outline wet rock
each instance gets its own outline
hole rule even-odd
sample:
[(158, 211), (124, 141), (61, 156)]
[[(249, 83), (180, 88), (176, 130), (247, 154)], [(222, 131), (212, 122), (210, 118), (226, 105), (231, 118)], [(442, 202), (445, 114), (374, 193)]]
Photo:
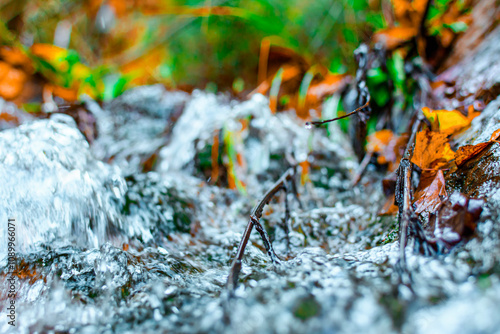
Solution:
[[(487, 199), (490, 205), (500, 208), (500, 145), (494, 142), (490, 147), (476, 157), (468, 161), (462, 165), (454, 172), (447, 175), (448, 193), (455, 191), (459, 191), (470, 197)], [(456, 146), (459, 147), (468, 144), (474, 145), (480, 143), (489, 141), (491, 134), (500, 128), (500, 99), (497, 99), (489, 104), (480, 115), (473, 120), (470, 128), (458, 138)]]
[[(500, 92), (500, 61), (497, 56), (500, 51), (500, 46), (497, 42), (500, 38), (500, 27), (497, 27), (471, 52), (457, 64), (444, 72), (438, 76), (437, 81), (443, 81), (454, 86), (456, 99), (451, 101), (448, 107), (452, 109), (456, 108), (460, 105), (465, 106), (473, 104), (477, 99), (487, 103), (496, 98)], [(482, 2), (489, 2), (491, 7), (491, 2), (487, 1)], [(475, 22), (481, 22), (481, 19)]]
[[(17, 251), (21, 253), (31, 252), (44, 247), (56, 248), (70, 245), (87, 248), (99, 247), (107, 241), (120, 248), (124, 242), (142, 247), (150, 243), (162, 244), (171, 232), (190, 232), (202, 215), (196, 212), (201, 209), (197, 199), (199, 181), (186, 175), (162, 177), (155, 173), (141, 174), (124, 179), (120, 169), (97, 160), (93, 157), (88, 143), (69, 116), (55, 113), (50, 120), (39, 120), (0, 133), (0, 144), (10, 149), (0, 151), (0, 180), (3, 186), (0, 201), (5, 208), (1, 213), (1, 219), (15, 218), (17, 223)], [(5, 260), (6, 244), (2, 244), (0, 258)], [(0, 226), (0, 235), (6, 235), (6, 224)]]
[(457, 42), (447, 60), (446, 59), (445, 67), (449, 67), (464, 59), (468, 56), (476, 51), (478, 46), (490, 32), (494, 29), (497, 24), (498, 17), (500, 10), (495, 0), (479, 0), (473, 7), (471, 15), (471, 21), (467, 30), (463, 34), (459, 36)]
[[(85, 137), (90, 144), (92, 144), (98, 136), (96, 121), (95, 116), (88, 110), (84, 107), (82, 103), (77, 103), (73, 104), (60, 106), (57, 112), (62, 113), (68, 115), (74, 119), (76, 123), (78, 128)], [(48, 115), (44, 116), (47, 117)]]
[(142, 230), (133, 234), (140, 237), (144, 243), (150, 242), (152, 238), (157, 241), (162, 237), (167, 237), (172, 231), (189, 232), (191, 227), (195, 225), (197, 212), (196, 213), (197, 202), (196, 198), (191, 197), (184, 191), (189, 187), (196, 187), (193, 181), (189, 182), (187, 178), (184, 178), (184, 184), (180, 185), (172, 178), (162, 180), (158, 174), (152, 172), (147, 174), (140, 174), (128, 177), (127, 180), (128, 189), (124, 196), (124, 202), (121, 212), (127, 219), (135, 222), (134, 226), (139, 226)]
[(23, 111), (18, 109), (14, 103), (8, 102), (4, 100), (0, 97), (0, 131), (16, 127), (23, 123), (24, 123), (33, 119), (31, 115)]
[(99, 136), (92, 146), (92, 152), (98, 159), (111, 162), (120, 167), (125, 175), (142, 171), (145, 162), (167, 142), (171, 128), (181, 112), (188, 95), (182, 92), (167, 92), (162, 85), (135, 87), (118, 98), (106, 104), (102, 108), (93, 101), (87, 101), (87, 107), (96, 116)]
[(426, 308), (416, 311), (405, 327), (405, 332), (418, 333), (495, 333), (498, 329), (500, 325), (500, 321), (497, 315), (498, 310), (497, 306), (500, 301), (500, 283), (497, 277), (491, 277), (492, 281), (491, 286), (486, 290), (479, 290), (475, 288), (473, 282), (466, 285), (460, 290), (460, 295), (445, 302), (441, 305), (431, 308)]
[(470, 128), (468, 129), (456, 139), (456, 147), (462, 146), (468, 144), (476, 144), (489, 141), (490, 137), (496, 130), (500, 129), (500, 98), (498, 98), (493, 101), (482, 111), (480, 115), (472, 120)]
[(428, 228), (431, 232), (439, 247), (449, 249), (460, 241), (473, 235), (476, 227), (476, 223), (480, 216), (485, 200), (470, 198), (463, 194), (457, 192), (452, 194), (438, 207), (437, 211), (430, 215)]
[[(66, 244), (73, 244), (83, 247), (96, 247), (114, 237), (121, 239), (116, 232), (123, 227), (115, 203), (123, 200), (125, 182), (115, 168), (106, 165), (92, 157), (88, 144), (70, 117), (63, 115), (55, 115), (54, 119), (36, 121), (0, 133), (0, 145), (5, 148), (0, 153), (0, 181), (2, 185), (0, 200), (4, 209), (0, 214), (1, 219), (6, 222), (9, 217), (15, 218), (17, 223), (17, 249), (20, 253), (33, 251), (42, 244), (49, 245), (54, 247)], [(0, 226), (0, 235), (6, 235), (6, 224)], [(3, 242), (0, 255), (6, 255)]]

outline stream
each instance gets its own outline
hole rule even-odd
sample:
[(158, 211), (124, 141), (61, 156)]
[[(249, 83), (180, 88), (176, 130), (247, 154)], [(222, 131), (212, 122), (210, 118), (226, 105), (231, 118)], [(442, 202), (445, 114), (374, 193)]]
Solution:
[[(399, 253), (396, 217), (377, 215), (385, 201), (381, 183), (383, 173), (371, 169), (355, 188), (350, 181), (359, 165), (347, 138), (336, 123), (325, 129), (308, 130), (294, 112), (271, 113), (266, 97), (257, 94), (243, 102), (201, 91), (190, 94), (166, 91), (162, 86), (146, 86), (129, 90), (122, 96), (102, 106), (89, 99), (85, 104), (94, 117), (97, 134), (90, 145), (71, 116), (56, 113), (47, 119), (24, 119), (21, 125), (0, 131), (0, 222), (0, 238), (7, 240), (7, 219), (16, 219), (17, 327), (10, 326), (5, 319), (6, 303), (0, 303), (0, 333), (432, 333), (496, 333), (500, 327), (500, 235), (499, 144), (492, 145), (482, 164), (486, 174), (476, 192), (488, 197), (473, 239), (458, 244), (447, 254), (424, 256), (407, 247), (408, 268), (411, 273), (411, 285), (401, 283), (396, 269)], [(305, 183), (297, 176), (301, 207), (291, 194), (280, 194), (265, 208), (263, 221), (282, 263), (272, 264), (257, 233), (253, 232), (245, 254), (238, 287), (231, 296), (225, 286), (231, 263), (253, 207), (290, 164), (286, 157), (292, 153), (297, 161), (309, 160), (309, 172)], [(500, 101), (492, 101), (461, 138), (461, 142), (474, 142), (478, 128), (487, 139), (499, 126)], [(2, 240), (0, 251), (0, 300), (6, 300), (8, 287), (7, 248)], [(216, 151), (223, 163), (214, 175), (210, 156)], [(288, 227), (284, 224), (285, 196), (289, 198), (291, 218)], [(16, 108), (2, 101), (1, 109)], [(153, 168), (144, 168), (154, 158)]]

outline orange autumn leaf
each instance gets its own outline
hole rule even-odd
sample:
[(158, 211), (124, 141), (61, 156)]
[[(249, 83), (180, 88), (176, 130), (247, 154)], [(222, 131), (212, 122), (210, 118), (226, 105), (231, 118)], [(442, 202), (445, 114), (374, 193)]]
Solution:
[(23, 51), (18, 48), (4, 47), (0, 47), (0, 58), (5, 62), (11, 65), (18, 67), (22, 67), (23, 70), (28, 73), (32, 73), (34, 69), (33, 68), (31, 60)]
[(379, 153), (383, 151), (385, 148), (391, 141), (394, 137), (394, 133), (390, 130), (385, 129), (376, 132), (367, 137), (368, 142), (367, 147), (367, 151), (375, 153)]
[(121, 67), (121, 73), (129, 75), (133, 78), (130, 84), (137, 85), (145, 85), (149, 83), (153, 80), (158, 68), (166, 57), (167, 56), (165, 48), (157, 48), (146, 54), (126, 64)]
[(500, 135), (500, 129), (498, 129), (490, 136), (490, 141), (481, 143), (474, 145), (466, 145), (459, 148), (455, 154), (455, 162), (457, 166), (461, 166), (466, 162), (482, 153), (486, 149), (493, 143), (499, 139)]
[[(431, 122), (431, 127), (433, 131), (439, 131), (448, 135), (456, 132), (470, 125), (470, 123), (473, 117), (467, 117), (463, 115), (460, 111), (456, 110), (434, 110), (427, 107), (422, 108), (423, 113), (427, 119)], [(478, 115), (475, 113), (474, 117)]]
[(386, 201), (385, 203), (378, 214), (379, 216), (392, 215), (396, 213), (398, 213), (399, 209), (394, 203), (395, 199), (395, 195), (391, 195)]
[(450, 28), (452, 24), (460, 22), (468, 26), (472, 23), (472, 16), (469, 14), (467, 14), (468, 8), (473, 3), (461, 3), (454, 1), (449, 2), (447, 8), (443, 14), (436, 16), (429, 20), (428, 24), (430, 30), (439, 30), (441, 44), (444, 48), (450, 46), (453, 42), (457, 33)]
[(449, 161), (453, 159), (455, 155), (448, 142), (447, 135), (440, 132), (431, 131), (427, 129), (428, 130), (419, 131), (416, 136), (416, 142), (414, 152), (411, 161), (422, 169), (432, 169), (436, 170), (445, 165)]
[(328, 74), (324, 79), (317, 83), (311, 85), (308, 90), (306, 100), (311, 103), (318, 101), (320, 101), (327, 96), (332, 95), (337, 92), (343, 89), (349, 81), (349, 76), (345, 74)]
[(498, 141), (498, 140), (500, 137), (500, 128), (498, 129), (492, 133), (491, 138), (490, 136), (490, 141)]
[(68, 88), (63, 87), (56, 85), (51, 84), (47, 84), (46, 87), (52, 94), (70, 102), (76, 101), (78, 97), (78, 89)]
[(15, 98), (20, 94), (27, 79), (27, 76), (25, 72), (12, 66), (6, 62), (0, 61), (0, 96), (7, 100), (11, 100)]
[(469, 105), (468, 109), (468, 113), (467, 118), (468, 118), (471, 123), (473, 119), (481, 114), (481, 112), (476, 110), (474, 107), (474, 105)]
[(426, 7), (428, 0), (392, 0), (394, 11), (394, 15), (396, 19), (402, 26), (413, 27), (417, 28), (420, 23)]
[(393, 171), (397, 166), (397, 165), (400, 160), (408, 139), (408, 135), (404, 134), (400, 136), (396, 135), (390, 130), (384, 129), (371, 134), (367, 139), (367, 146), (366, 148), (368, 153), (378, 153), (377, 162), (381, 165), (387, 164), (389, 171)]
[(62, 58), (67, 54), (67, 50), (63, 48), (51, 44), (37, 43), (32, 45), (31, 49), (30, 49), (32, 54), (47, 61), (56, 61)]
[(292, 79), (301, 73), (301, 69), (296, 66), (292, 65), (286, 65), (282, 67), (284, 68), (283, 69), (282, 75), (281, 79), (283, 83)]
[(442, 202), (441, 198), (446, 197), (447, 193), (445, 187), (445, 181), (443, 173), (440, 169), (431, 184), (429, 186), (415, 194), (415, 198), (417, 199), (414, 204), (415, 206), (415, 212), (419, 214), (425, 211), (430, 213), (435, 211)]
[(279, 75), (280, 79), (280, 83), (282, 84), (296, 77), (302, 73), (300, 69), (297, 66), (285, 64), (287, 65), (283, 65), (281, 72), (279, 71), (270, 76), (257, 87), (254, 92), (261, 94), (266, 94), (271, 87), (273, 80)]
[(299, 163), (299, 165), (301, 168), (301, 185), (303, 185), (307, 182), (310, 181), (309, 174), (310, 176), (310, 163), (306, 160), (303, 161)]
[(213, 143), (211, 151), (211, 163), (212, 167), (211, 174), (211, 180), (212, 184), (216, 184), (218, 180), (219, 174), (219, 132), (220, 131), (216, 130), (213, 137)]
[(474, 145), (466, 145), (459, 148), (455, 154), (455, 162), (457, 166), (461, 166), (462, 165), (469, 160), (477, 156), (484, 150), (491, 145), (491, 142), (483, 142), (485, 143), (481, 143)]
[(416, 37), (418, 33), (419, 28), (428, 0), (415, 0), (411, 1), (407, 0), (392, 0), (393, 7), (396, 20), (400, 25), (396, 27), (391, 27), (377, 31), (373, 38), (375, 42), (384, 44), (387, 49), (392, 50), (398, 47), (402, 44)]
[(402, 44), (408, 41), (417, 35), (418, 30), (413, 27), (393, 27), (391, 28), (383, 29), (376, 32), (376, 33), (373, 37), (374, 43), (382, 43), (388, 50), (392, 50), (397, 48)]

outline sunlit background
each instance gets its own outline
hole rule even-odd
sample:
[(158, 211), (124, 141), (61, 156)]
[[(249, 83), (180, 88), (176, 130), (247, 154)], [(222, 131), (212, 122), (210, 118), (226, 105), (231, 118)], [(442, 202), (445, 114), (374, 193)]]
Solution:
[[(0, 7), (2, 23), (0, 37), (3, 43), (22, 43), (26, 48), (38, 43), (45, 43), (75, 51), (65, 54), (68, 64), (60, 64), (59, 70), (67, 74), (62, 85), (67, 86), (72, 80), (83, 79), (91, 85), (93, 80), (98, 86), (104, 80), (106, 89), (98, 88), (98, 93), (104, 98), (110, 98), (128, 86), (132, 85), (161, 82), (173, 87), (208, 87), (213, 90), (225, 90), (232, 89), (237, 92), (257, 86), (259, 58), (261, 46), (282, 47), (281, 57), (303, 57), (307, 65), (320, 64), (334, 72), (342, 72), (353, 68), (352, 52), (360, 42), (368, 40), (374, 29), (383, 27), (386, 21), (382, 14), (383, 4), (379, 1), (356, 1), (352, 0), (318, 1), (190, 1), (151, 0), (147, 1), (117, 0), (105, 1), (101, 0), (83, 1), (52, 0), (48, 1), (8, 1)], [(58, 48), (44, 51), (43, 56), (56, 55)], [(80, 63), (87, 65), (89, 70), (83, 73), (77, 68)]]
[[(287, 1), (283, 0), (261, 1), (192, 1), (150, 0), (146, 1), (116, 0), (70, 1), (66, 0), (32, 1), (3, 1), (0, 7), (0, 96), (30, 111), (38, 110), (40, 101), (51, 101), (53, 96), (68, 101), (76, 101), (84, 94), (98, 101), (108, 101), (133, 86), (160, 83), (171, 89), (191, 90), (198, 88), (213, 92), (229, 92), (234, 96), (245, 98), (254, 91), (269, 95), (271, 110), (295, 109), (302, 118), (311, 116), (309, 110), (318, 108), (324, 99), (343, 87), (354, 74), (357, 66), (353, 52), (361, 43), (374, 44), (381, 41), (389, 52), (386, 63), (370, 70), (367, 83), (376, 103), (381, 106), (389, 102), (391, 88), (383, 85), (390, 79), (394, 81), (400, 93), (405, 91), (403, 59), (411, 57), (399, 46), (413, 43), (420, 30), (423, 15), (427, 17), (428, 36), (425, 51), (420, 42), (418, 50), (423, 58), (432, 50), (445, 51), (457, 35), (468, 28), (470, 1), (439, 0), (431, 2), (427, 9), (427, 1), (385, 0), (362, 1), (354, 0)], [(430, 65), (439, 65), (440, 55), (435, 52), (429, 57)]]

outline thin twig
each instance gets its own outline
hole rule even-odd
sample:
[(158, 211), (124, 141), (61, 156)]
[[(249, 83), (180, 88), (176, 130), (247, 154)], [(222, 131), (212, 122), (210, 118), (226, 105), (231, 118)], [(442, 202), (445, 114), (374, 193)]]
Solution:
[(373, 151), (372, 153), (371, 151), (366, 153), (357, 170), (352, 182), (353, 187), (354, 186), (358, 184), (365, 172), (373, 156)]
[(370, 102), (370, 99), (368, 99), (368, 100), (363, 106), (359, 107), (353, 111), (345, 115), (331, 119), (327, 120), (318, 121), (306, 122), (306, 126), (310, 126), (312, 125), (319, 126), (326, 123), (331, 122), (345, 118), (349, 117), (368, 107)]
[(417, 118), (413, 126), (411, 135), (408, 142), (405, 152), (399, 166), (397, 174), (398, 175), (396, 185), (396, 196), (395, 200), (398, 207), (399, 207), (398, 220), (400, 235), (400, 251), (399, 262), (400, 268), (404, 273), (406, 270), (406, 259), (405, 248), (406, 248), (408, 232), (412, 218), (414, 214), (411, 204), (412, 198), (412, 187), (411, 180), (413, 167), (411, 161), (415, 145), (416, 135), (422, 122), (422, 118), (419, 112)]
[(254, 208), (251, 213), (249, 221), (241, 239), (235, 259), (233, 261), (227, 281), (227, 287), (232, 291), (236, 286), (238, 281), (238, 277), (241, 270), (242, 260), (246, 246), (248, 243), (253, 227), (255, 226), (262, 239), (267, 252), (274, 264), (279, 262), (278, 258), (273, 249), (268, 235), (259, 220), (262, 217), (263, 209), (279, 191), (286, 188), (286, 184), (288, 181), (292, 182), (295, 174), (294, 168), (289, 168), (280, 178), (265, 194), (262, 200)]
[(288, 223), (290, 218), (290, 210), (288, 196), (289, 191), (289, 187), (285, 185), (284, 188), (285, 196), (284, 194), (285, 206), (285, 215), (283, 223), (283, 227), (286, 237), (287, 248), (287, 252), (291, 251), (290, 250), (290, 244), (289, 227)]

